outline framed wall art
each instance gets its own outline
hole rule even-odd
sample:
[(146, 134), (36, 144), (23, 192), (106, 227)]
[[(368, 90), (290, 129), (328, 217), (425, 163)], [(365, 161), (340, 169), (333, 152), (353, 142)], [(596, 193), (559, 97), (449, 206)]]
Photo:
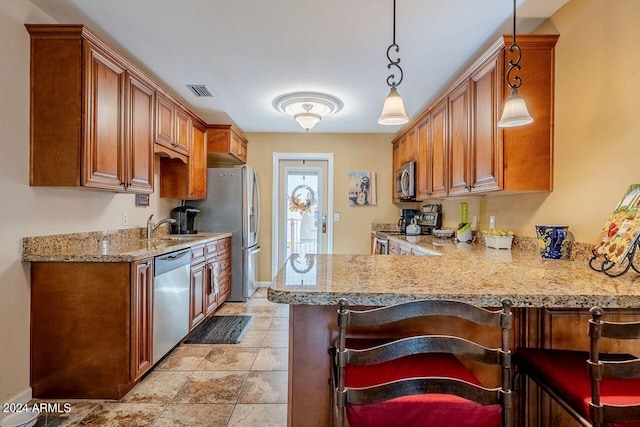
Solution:
[(372, 206), (377, 204), (376, 191), (376, 174), (372, 171), (363, 171), (361, 172), (349, 172), (348, 175), (349, 206)]

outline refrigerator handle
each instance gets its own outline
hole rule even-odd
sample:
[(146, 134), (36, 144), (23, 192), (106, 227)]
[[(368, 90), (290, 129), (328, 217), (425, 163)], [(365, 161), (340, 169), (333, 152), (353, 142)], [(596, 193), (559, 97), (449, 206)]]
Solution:
[(256, 254), (261, 251), (261, 247), (257, 245), (256, 246), (248, 251), (248, 255), (252, 255)]
[(260, 225), (261, 209), (260, 204), (260, 193), (259, 184), (257, 178), (257, 174), (254, 172), (253, 180), (254, 184), (254, 190), (255, 200), (258, 206), (254, 206), (255, 216), (254, 214), (255, 222), (256, 244), (258, 241), (258, 237)]

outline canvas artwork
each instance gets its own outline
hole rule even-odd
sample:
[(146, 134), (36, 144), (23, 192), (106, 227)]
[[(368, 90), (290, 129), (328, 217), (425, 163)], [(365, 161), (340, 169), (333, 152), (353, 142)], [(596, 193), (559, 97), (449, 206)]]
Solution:
[(622, 199), (605, 225), (594, 248), (594, 254), (600, 257), (606, 257), (607, 260), (617, 263), (623, 261), (633, 247), (637, 244), (640, 237), (640, 215), (637, 214), (640, 207), (640, 184), (634, 184), (629, 187)]
[(367, 206), (376, 205), (376, 177), (375, 172), (369, 171), (362, 172), (348, 172), (349, 198), (349, 206)]

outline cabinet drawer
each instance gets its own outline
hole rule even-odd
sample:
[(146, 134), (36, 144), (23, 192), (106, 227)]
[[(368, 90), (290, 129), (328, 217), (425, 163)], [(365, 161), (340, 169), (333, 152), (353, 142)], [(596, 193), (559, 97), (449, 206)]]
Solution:
[(194, 265), (205, 260), (205, 245), (203, 244), (204, 245), (199, 245), (191, 247), (192, 257), (192, 259), (191, 264)]
[(207, 257), (218, 254), (219, 246), (218, 240), (213, 242), (210, 242), (206, 244), (206, 255)]
[(219, 254), (221, 254), (230, 251), (231, 243), (231, 239), (229, 238), (225, 238), (223, 239), (218, 241), (218, 250)]
[(229, 271), (230, 273), (230, 258), (228, 257), (219, 257), (220, 267), (221, 271), (225, 271), (223, 272)]
[(221, 279), (220, 285), (219, 294), (223, 295), (223, 294), (231, 292), (230, 291), (230, 279), (229, 277), (225, 277)]

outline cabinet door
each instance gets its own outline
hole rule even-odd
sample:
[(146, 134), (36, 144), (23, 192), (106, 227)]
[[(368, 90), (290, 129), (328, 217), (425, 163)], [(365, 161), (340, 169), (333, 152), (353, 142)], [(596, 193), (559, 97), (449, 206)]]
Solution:
[(133, 75), (127, 73), (126, 86), (127, 103), (126, 138), (126, 178), (127, 191), (139, 193), (153, 193), (153, 135), (154, 91), (152, 87)]
[(429, 147), (431, 160), (431, 180), (430, 197), (435, 198), (445, 197), (447, 194), (447, 146), (447, 100), (445, 99), (434, 108), (431, 114), (432, 133)]
[(124, 68), (114, 61), (105, 53), (90, 43), (86, 43), (85, 60), (86, 73), (85, 98), (85, 115), (86, 119), (83, 162), (83, 185), (89, 187), (116, 190), (125, 190), (125, 181), (123, 165), (124, 153), (124, 135), (123, 135), (125, 72)]
[(175, 120), (176, 132), (174, 142), (174, 150), (185, 155), (189, 155), (189, 149), (191, 141), (192, 126), (191, 122), (191, 118), (189, 114), (180, 108), (176, 108), (175, 113)]
[(193, 125), (192, 143), (190, 153), (189, 164), (188, 197), (185, 197), (191, 200), (200, 199), (205, 199), (207, 191), (207, 160), (206, 155), (205, 130)]
[(431, 160), (428, 154), (428, 147), (430, 131), (430, 117), (429, 115), (417, 125), (417, 147), (416, 170), (416, 196), (418, 200), (426, 200), (430, 195), (430, 184)]
[(467, 195), (469, 191), (468, 164), (469, 142), (469, 96), (468, 83), (465, 82), (453, 91), (449, 97), (449, 114), (450, 136), (448, 149), (449, 163), (449, 185), (448, 196), (461, 195)]
[(131, 347), (132, 349), (131, 357), (132, 367), (131, 372), (132, 380), (137, 379), (149, 369), (150, 369), (153, 363), (153, 350), (152, 346), (153, 340), (152, 333), (153, 309), (153, 300), (152, 285), (153, 281), (152, 260), (149, 259), (136, 262), (132, 264), (132, 274), (133, 278), (131, 299), (132, 303)]
[(220, 264), (217, 257), (213, 257), (207, 264), (206, 269), (207, 277), (204, 292), (205, 308), (205, 314), (208, 315), (214, 311), (218, 304), (218, 295), (220, 288)]
[(500, 147), (502, 143), (501, 134), (497, 129), (498, 113), (498, 96), (499, 84), (502, 80), (501, 73), (497, 73), (497, 57), (491, 60), (471, 76), (471, 108), (472, 132), (470, 140), (470, 183), (472, 192), (481, 192), (499, 190), (500, 186), (499, 180), (501, 173), (502, 155)]
[(205, 316), (204, 293), (206, 276), (205, 263), (202, 263), (191, 267), (190, 305), (190, 331), (203, 320)]
[(156, 122), (155, 143), (159, 144), (168, 148), (173, 148), (174, 141), (173, 140), (175, 132), (174, 129), (175, 123), (175, 106), (170, 100), (158, 94), (156, 97)]
[(391, 186), (392, 194), (392, 200), (394, 203), (401, 202), (396, 192), (396, 183), (395, 178), (396, 172), (400, 167), (402, 165), (401, 160), (400, 146), (399, 142), (394, 142), (392, 152), (392, 157), (393, 169)]

